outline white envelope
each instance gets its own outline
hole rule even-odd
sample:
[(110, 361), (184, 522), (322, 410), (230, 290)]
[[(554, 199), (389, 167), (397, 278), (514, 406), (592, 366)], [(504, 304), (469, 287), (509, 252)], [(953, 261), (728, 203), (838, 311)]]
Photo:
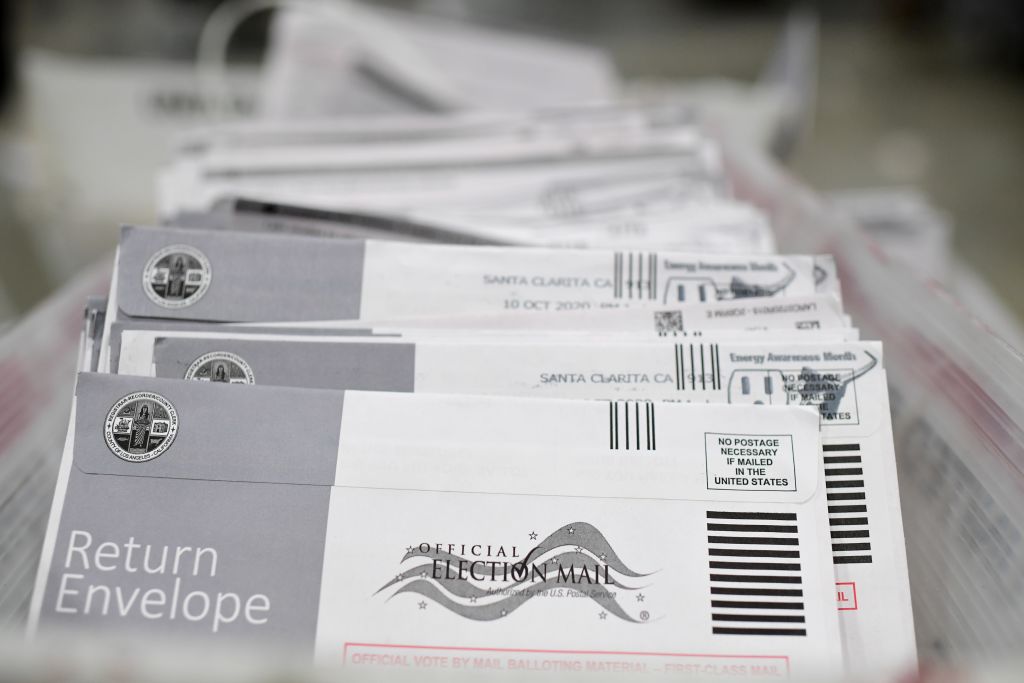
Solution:
[(470, 244), (587, 248), (655, 248), (707, 253), (775, 253), (775, 241), (767, 218), (751, 205), (717, 196), (704, 180), (672, 176), (631, 179), (596, 179), (591, 183), (561, 184), (536, 203), (476, 207), (380, 208), (361, 210), (324, 208), (319, 202), (308, 200), (296, 205), (238, 197), (222, 199), (209, 212), (181, 217), (181, 226), (263, 232), (274, 232), (367, 239), (393, 239), (401, 241), (429, 241)]
[[(849, 670), (860, 675), (895, 675), (916, 667), (916, 648), (895, 455), (880, 342), (784, 341), (719, 339), (712, 335), (698, 340), (637, 343), (612, 339), (601, 342), (523, 338), (511, 340), (420, 338), (407, 339), (329, 338), (204, 337), (200, 332), (170, 338), (159, 332), (125, 342), (122, 367), (137, 374), (243, 384), (254, 383), (301, 387), (616, 400), (615, 417), (625, 435), (640, 425), (625, 401), (632, 400), (813, 406), (820, 412), (827, 494), (836, 576), (836, 594)], [(728, 481), (733, 475), (726, 467), (714, 474)]]
[[(33, 607), (33, 627), (76, 626), (208, 638), (272, 639), (355, 668), (391, 666), (401, 656), (413, 667), (461, 656), (468, 666), (512, 668), (553, 660), (586, 670), (719, 673), (729, 677), (833, 675), (841, 665), (816, 417), (810, 410), (788, 407), (680, 405), (644, 402), (629, 404), (643, 422), (628, 448), (609, 403), (234, 387), (129, 377), (80, 375), (72, 424)], [(720, 486), (710, 472), (741, 457), (758, 479), (747, 486)]]
[(119, 316), (233, 322), (335, 320), (379, 320), (450, 315), (522, 312), (564, 313), (620, 307), (654, 307), (728, 300), (840, 294), (834, 261), (828, 256), (719, 255), (711, 256), (673, 252), (638, 252), (410, 244), (394, 242), (337, 240), (302, 236), (238, 234), (216, 231), (124, 228), (117, 261), (118, 279), (111, 305)]
[[(759, 346), (811, 342), (819, 344), (858, 340), (858, 330), (846, 328), (815, 330), (721, 330), (682, 332), (666, 335), (620, 332), (603, 333), (598, 343), (592, 333), (572, 331), (490, 330), (465, 330), (440, 328), (371, 330), (260, 326), (213, 326), (201, 323), (180, 323), (176, 326), (155, 324), (151, 321), (134, 321), (117, 324), (112, 329), (112, 350), (117, 349), (114, 371), (118, 374), (177, 377), (183, 373), (189, 349), (205, 349), (200, 356), (241, 345), (258, 349), (268, 366), (301, 356), (306, 371), (317, 361), (304, 343), (346, 342), (355, 336), (386, 343), (392, 341), (426, 343), (446, 349), (457, 349), (465, 345), (482, 353), (480, 363), (489, 364), (494, 356), (511, 350), (516, 354), (526, 352), (531, 360), (540, 360), (539, 354), (557, 345), (554, 363), (559, 363), (566, 352), (579, 348), (584, 362), (591, 351), (618, 353), (627, 363), (632, 350), (649, 348), (672, 349), (671, 340), (695, 339), (709, 346), (723, 342), (755, 343)], [(288, 379), (286, 374), (268, 384), (291, 386), (317, 386), (328, 378), (313, 379), (312, 373)], [(182, 370), (177, 376), (166, 368), (154, 375), (157, 348), (162, 351), (162, 361)], [(344, 347), (330, 350), (327, 355), (341, 356), (346, 352)]]
[(567, 181), (571, 183), (592, 178), (610, 178), (671, 172), (722, 186), (721, 161), (717, 145), (688, 128), (650, 132), (632, 130), (610, 133), (565, 135), (506, 133), (486, 139), (441, 139), (413, 142), (398, 140), (372, 144), (214, 150), (199, 157), (182, 158), (163, 171), (158, 180), (159, 216), (168, 221), (182, 213), (208, 210), (217, 200), (231, 196), (301, 203), (312, 200), (314, 205), (366, 209), (374, 207), (393, 209), (435, 206), (486, 206), (514, 201), (520, 206), (529, 205)]
[[(460, 330), (476, 333), (483, 331), (540, 333), (571, 332), (582, 334), (606, 333), (655, 334), (661, 336), (692, 335), (740, 331), (755, 332), (771, 330), (805, 334), (816, 334), (821, 331), (842, 332), (849, 339), (857, 339), (857, 330), (851, 327), (850, 317), (843, 313), (841, 302), (833, 295), (786, 297), (784, 301), (759, 298), (738, 299), (650, 308), (640, 307), (601, 309), (594, 311), (573, 311), (554, 316), (541, 312), (514, 312), (495, 314), (466, 314), (374, 321), (374, 330), (379, 333), (436, 330)], [(309, 323), (267, 324), (276, 327), (320, 327), (326, 325), (336, 328), (358, 328), (358, 323), (320, 321)]]

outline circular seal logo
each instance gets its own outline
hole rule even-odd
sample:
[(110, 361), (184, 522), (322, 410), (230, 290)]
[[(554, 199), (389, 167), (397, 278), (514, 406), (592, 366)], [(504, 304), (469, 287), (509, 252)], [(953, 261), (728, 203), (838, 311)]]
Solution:
[(205, 354), (194, 360), (188, 368), (184, 376), (185, 380), (193, 380), (234, 384), (254, 384), (254, 375), (250, 366), (244, 359), (237, 355), (226, 351), (216, 351)]
[(158, 250), (146, 264), (143, 275), (143, 288), (149, 300), (162, 307), (172, 309), (182, 308), (192, 305), (205, 294), (209, 286), (212, 273), (209, 261), (202, 252), (188, 245), (171, 245)]
[(107, 445), (116, 456), (129, 462), (144, 462), (156, 458), (171, 446), (178, 430), (178, 418), (176, 410), (168, 400), (158, 394), (150, 392), (136, 392), (123, 397), (110, 409), (104, 424), (105, 438)]

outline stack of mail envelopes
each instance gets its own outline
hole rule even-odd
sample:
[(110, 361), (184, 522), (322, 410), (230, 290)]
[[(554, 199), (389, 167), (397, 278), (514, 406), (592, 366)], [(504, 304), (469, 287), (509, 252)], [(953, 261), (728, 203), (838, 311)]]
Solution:
[(157, 183), (162, 227), (123, 227), (107, 302), (91, 301), (72, 413), (32, 605), (31, 631), (69, 628), (280, 645), (359, 671), (447, 666), (480, 673), (584, 671), (729, 678), (903, 675), (916, 669), (916, 651), (883, 351), (879, 342), (862, 340), (843, 310), (837, 265), (829, 254), (778, 254), (768, 216), (735, 197), (719, 150), (682, 108), (618, 104), (510, 114), (220, 126), (187, 137)]

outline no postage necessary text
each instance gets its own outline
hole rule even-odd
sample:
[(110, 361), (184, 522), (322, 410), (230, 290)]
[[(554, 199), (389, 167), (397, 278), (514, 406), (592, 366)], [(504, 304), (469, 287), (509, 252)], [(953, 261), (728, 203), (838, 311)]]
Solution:
[(795, 472), (792, 457), (792, 440), (791, 436), (762, 435), (705, 434), (708, 474), (708, 489), (758, 490), (795, 490)]

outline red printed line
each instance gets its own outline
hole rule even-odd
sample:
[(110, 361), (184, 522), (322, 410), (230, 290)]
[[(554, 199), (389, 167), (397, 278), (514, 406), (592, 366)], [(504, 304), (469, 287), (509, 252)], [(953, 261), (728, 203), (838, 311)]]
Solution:
[(750, 655), (740, 654), (734, 655), (714, 654), (657, 652), (619, 651), (542, 649), (520, 648), (471, 647), (372, 643), (346, 642), (343, 647), (343, 657), (347, 661), (349, 647), (358, 647), (392, 649), (402, 649), (448, 651), (525, 653), (530, 654), (557, 654), (611, 656), (631, 656), (689, 658), (744, 659), (771, 659), (785, 661), (788, 673), (790, 667), (789, 656), (781, 655)]

